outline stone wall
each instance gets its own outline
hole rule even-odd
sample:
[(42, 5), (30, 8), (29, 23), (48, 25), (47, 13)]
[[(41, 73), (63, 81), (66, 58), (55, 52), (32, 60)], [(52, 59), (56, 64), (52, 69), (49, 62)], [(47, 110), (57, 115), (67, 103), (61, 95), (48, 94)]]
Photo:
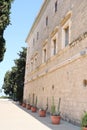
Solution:
[[(24, 86), (24, 99), (28, 100), (29, 95), (30, 93), (31, 104), (32, 102), (33, 93), (38, 99), (38, 107), (46, 107), (47, 97), (48, 97), (49, 108), (48, 111), (50, 111), (52, 100), (52, 96), (54, 96), (56, 107), (58, 104), (58, 100), (61, 96), (61, 106), (60, 108), (62, 117), (66, 120), (75, 123), (80, 123), (81, 115), (82, 117), (83, 112), (87, 110), (87, 100), (86, 102), (87, 96), (86, 92), (87, 88), (87, 85), (84, 85), (84, 80), (87, 80), (87, 21), (87, 1), (83, 0), (83, 2), (80, 0), (76, 1), (72, 0), (59, 0), (58, 5), (58, 9), (56, 13), (54, 11), (54, 5), (56, 0), (47, 0), (40, 11), (38, 16), (37, 17), (27, 38), (28, 46), (28, 52), (27, 56), (28, 56), (26, 63), (25, 88)], [(69, 15), (66, 14), (70, 14), (70, 17), (69, 17), (71, 25), (70, 28), (70, 41), (69, 45), (64, 48), (62, 48), (62, 23), (66, 20)], [(58, 37), (58, 43), (57, 53), (55, 56), (51, 56), (51, 41), (52, 37), (51, 37), (55, 32), (55, 31), (57, 27)], [(31, 73), (30, 66), (31, 60), (36, 54), (37, 53), (38, 54), (37, 63), (37, 67), (33, 69)], [(42, 55), (43, 45), (47, 42), (46, 44), (47, 48), (47, 61), (44, 63), (42, 63)], [(45, 25), (45, 20), (48, 15), (48, 26)], [(37, 41), (36, 36), (37, 32), (39, 32), (39, 38)], [(33, 45), (33, 38), (35, 39), (35, 43)]]

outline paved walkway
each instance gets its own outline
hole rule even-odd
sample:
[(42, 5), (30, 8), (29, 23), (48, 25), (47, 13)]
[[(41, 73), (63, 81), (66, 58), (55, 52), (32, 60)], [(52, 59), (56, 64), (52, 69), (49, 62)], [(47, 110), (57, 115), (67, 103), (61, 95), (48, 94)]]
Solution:
[(28, 111), (25, 107), (24, 109), (23, 107), (16, 104), (10, 100), (4, 99), (0, 99), (0, 130), (80, 130), (80, 128), (71, 124), (68, 123), (64, 121), (63, 122), (62, 120), (60, 125), (52, 125), (51, 122), (50, 117), (48, 114), (46, 117), (42, 118), (38, 116), (38, 113), (32, 113), (29, 109)]

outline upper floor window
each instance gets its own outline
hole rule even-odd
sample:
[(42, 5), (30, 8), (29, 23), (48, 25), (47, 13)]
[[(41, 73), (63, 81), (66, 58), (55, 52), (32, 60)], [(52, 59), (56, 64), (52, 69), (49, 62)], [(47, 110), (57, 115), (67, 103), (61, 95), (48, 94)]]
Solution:
[(66, 47), (69, 43), (69, 26), (67, 26), (64, 31), (65, 31), (65, 45)]
[(52, 38), (51, 49), (51, 55), (53, 55), (51, 56), (56, 55), (57, 51), (57, 40), (56, 36), (53, 40)]
[(53, 42), (53, 55), (57, 54), (56, 53), (57, 48), (56, 39), (54, 39)]
[(45, 48), (43, 51), (44, 58), (44, 62), (46, 62), (46, 60), (47, 50)]
[(62, 42), (63, 48), (67, 46), (68, 44), (69, 46), (70, 40), (70, 21), (69, 20), (63, 25), (62, 30)]
[(57, 0), (55, 3), (55, 14), (57, 11)]
[(37, 57), (35, 57), (35, 65), (37, 65)]
[(48, 15), (46, 18), (46, 27), (48, 24)]
[(56, 27), (51, 34), (51, 56), (56, 55), (58, 48), (58, 28)]
[(38, 67), (37, 66), (37, 58), (38, 54), (36, 54), (34, 58), (34, 68)]
[(61, 22), (62, 26), (62, 48), (63, 48), (69, 45), (70, 41), (71, 31), (70, 32), (71, 28), (71, 12), (68, 12), (68, 13), (65, 17)]
[(43, 63), (47, 61), (47, 42), (46, 40), (43, 44), (43, 48), (42, 55), (42, 61)]
[(31, 62), (31, 66), (30, 67), (32, 72), (33, 70), (33, 59)]
[(39, 38), (39, 32), (37, 32), (37, 41)]

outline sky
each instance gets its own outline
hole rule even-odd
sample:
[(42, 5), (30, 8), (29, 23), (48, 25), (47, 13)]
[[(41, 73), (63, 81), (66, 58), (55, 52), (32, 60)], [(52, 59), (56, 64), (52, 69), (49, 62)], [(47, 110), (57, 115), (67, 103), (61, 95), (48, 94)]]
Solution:
[[(11, 11), (10, 19), (11, 21), (11, 25), (9, 25), (6, 29), (4, 33), (4, 37), (6, 41), (6, 52), (4, 56), (4, 60), (0, 63), (0, 90), (2, 87), (5, 74), (8, 70), (11, 70), (11, 67), (15, 66), (14, 65), (14, 60), (18, 58), (17, 52), (18, 54), (22, 49), (20, 48), (25, 47), (27, 47), (27, 43), (26, 45), (25, 41), (30, 29), (31, 29), (33, 23), (41, 7), (43, 2), (43, 0), (21, 0), (23, 1), (19, 0), (14, 0), (13, 4), (12, 2)], [(3, 91), (1, 94), (0, 92), (0, 95), (3, 95)]]

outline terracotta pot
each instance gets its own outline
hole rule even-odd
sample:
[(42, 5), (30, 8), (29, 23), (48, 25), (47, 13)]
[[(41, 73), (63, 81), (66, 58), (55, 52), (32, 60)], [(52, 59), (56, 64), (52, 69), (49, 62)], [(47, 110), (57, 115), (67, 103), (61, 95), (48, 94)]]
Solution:
[(26, 103), (23, 103), (22, 106), (25, 107), (26, 107)]
[(31, 105), (29, 104), (27, 104), (26, 107), (28, 110), (31, 110)]
[(60, 124), (60, 121), (61, 117), (59, 116), (57, 116), (51, 115), (52, 124)]
[(40, 117), (45, 117), (46, 115), (46, 110), (39, 110), (39, 113)]
[(37, 108), (32, 106), (31, 109), (32, 112), (36, 112), (37, 110)]
[(87, 127), (83, 127), (82, 130), (87, 130)]

